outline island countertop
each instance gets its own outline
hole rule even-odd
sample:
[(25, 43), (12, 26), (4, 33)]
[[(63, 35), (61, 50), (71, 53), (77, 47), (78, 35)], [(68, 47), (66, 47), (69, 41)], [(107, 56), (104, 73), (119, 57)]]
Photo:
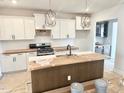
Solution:
[(96, 53), (85, 53), (87, 54), (83, 53), (85, 54), (70, 56), (61, 56), (53, 58), (48, 64), (38, 63), (36, 63), (36, 61), (29, 62), (28, 67), (29, 71), (37, 70), (40, 69), (44, 69), (52, 67), (60, 66), (74, 64), (80, 63), (91, 62), (99, 60), (104, 60), (105, 59), (104, 55), (103, 55)]

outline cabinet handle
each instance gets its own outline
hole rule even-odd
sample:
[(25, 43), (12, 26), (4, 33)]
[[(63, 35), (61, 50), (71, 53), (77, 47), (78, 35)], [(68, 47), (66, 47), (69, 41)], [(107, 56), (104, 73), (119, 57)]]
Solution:
[(67, 33), (67, 38), (69, 38), (69, 35)]
[(13, 57), (13, 62), (16, 62), (16, 57)]
[(14, 41), (15, 39), (15, 34), (14, 36)]
[(12, 34), (12, 38), (13, 40), (13, 36)]
[(45, 25), (41, 26), (45, 29)]
[(12, 39), (15, 40), (15, 35), (12, 35)]
[(15, 62), (15, 57), (13, 57), (13, 62)]
[(53, 39), (53, 34), (51, 36)]
[(15, 58), (15, 63), (16, 61), (16, 56)]

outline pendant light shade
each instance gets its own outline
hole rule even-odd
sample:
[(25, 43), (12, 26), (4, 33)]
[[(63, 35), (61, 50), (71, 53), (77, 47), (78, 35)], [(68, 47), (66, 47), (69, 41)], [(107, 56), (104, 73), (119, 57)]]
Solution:
[(83, 15), (81, 18), (81, 25), (83, 29), (88, 28), (89, 28), (90, 24), (90, 17), (87, 15)]
[(50, 9), (48, 11), (45, 16), (45, 24), (50, 27), (52, 27), (56, 25), (56, 14), (51, 8), (51, 0), (49, 0), (49, 5)]

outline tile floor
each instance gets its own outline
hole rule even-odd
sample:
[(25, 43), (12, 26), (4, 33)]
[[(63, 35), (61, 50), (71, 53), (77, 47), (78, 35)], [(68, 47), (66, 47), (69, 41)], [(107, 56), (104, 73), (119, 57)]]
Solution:
[[(30, 91), (30, 87), (27, 86), (27, 82), (30, 82), (31, 78), (30, 80), (30, 72), (26, 72), (26, 71), (24, 72), (20, 72), (16, 73), (6, 74), (4, 76), (0, 81), (0, 93), (31, 93)], [(121, 78), (121, 76), (117, 74), (112, 71), (114, 65), (112, 65), (114, 64), (109, 61), (111, 60), (106, 60), (105, 63), (105, 69), (104, 78), (105, 80), (109, 80), (110, 82), (108, 90), (108, 93), (124, 93), (124, 88), (122, 87), (120, 87), (119, 82)], [(68, 90), (68, 88), (66, 92), (64, 87), (64, 90), (62, 87), (61, 89), (53, 90), (55, 91), (45, 92), (46, 93), (71, 93)], [(95, 93), (95, 90), (93, 89), (86, 91), (86, 93)], [(120, 90), (119, 92), (117, 91)]]

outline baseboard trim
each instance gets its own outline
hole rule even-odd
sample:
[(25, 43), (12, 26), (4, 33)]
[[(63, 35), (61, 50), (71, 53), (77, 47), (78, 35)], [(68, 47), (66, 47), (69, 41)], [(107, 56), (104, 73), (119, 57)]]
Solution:
[(118, 74), (121, 75), (123, 75), (124, 73), (124, 71), (121, 70), (117, 68), (113, 68), (115, 69), (113, 71)]
[(21, 72), (27, 71), (27, 69), (23, 70), (16, 71), (8, 72), (3, 72), (3, 74), (11, 74)]

